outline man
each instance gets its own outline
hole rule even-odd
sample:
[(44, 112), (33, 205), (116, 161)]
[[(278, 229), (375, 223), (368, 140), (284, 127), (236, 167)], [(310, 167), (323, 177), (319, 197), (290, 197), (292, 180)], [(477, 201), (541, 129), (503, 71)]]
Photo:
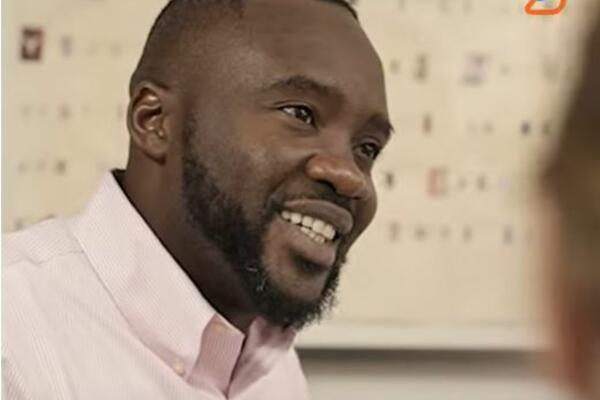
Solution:
[(349, 5), (339, 0), (172, 0), (157, 19), (131, 82), (128, 124), (131, 140), (128, 168), (107, 174), (85, 210), (75, 218), (51, 220), (5, 238), (3, 253), (3, 375), (7, 398), (42, 399), (307, 399), (305, 382), (292, 343), (296, 331), (316, 319), (331, 305), (341, 266), (349, 248), (374, 217), (376, 197), (371, 176), (372, 165), (390, 136), (381, 63)]

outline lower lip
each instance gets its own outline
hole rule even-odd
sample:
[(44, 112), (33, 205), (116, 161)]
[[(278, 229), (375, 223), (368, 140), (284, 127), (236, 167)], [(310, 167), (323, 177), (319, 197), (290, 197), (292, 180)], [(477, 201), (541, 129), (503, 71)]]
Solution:
[(335, 242), (327, 241), (322, 244), (316, 242), (300, 230), (300, 227), (287, 221), (280, 217), (274, 219), (279, 233), (278, 237), (287, 242), (290, 249), (298, 256), (305, 260), (324, 268), (329, 269), (335, 262), (337, 250), (337, 245)]

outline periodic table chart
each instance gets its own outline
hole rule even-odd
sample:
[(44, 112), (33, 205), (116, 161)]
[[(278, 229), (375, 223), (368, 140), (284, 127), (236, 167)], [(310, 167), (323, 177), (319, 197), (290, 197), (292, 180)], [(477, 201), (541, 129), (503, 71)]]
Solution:
[[(541, 314), (532, 300), (539, 290), (538, 233), (532, 183), (548, 149), (556, 142), (566, 101), (579, 74), (578, 55), (598, 0), (570, 0), (561, 15), (534, 16), (524, 13), (525, 0), (359, 0), (354, 2), (364, 26), (381, 56), (385, 70), (391, 119), (397, 131), (374, 172), (380, 198), (377, 218), (352, 251), (342, 277), (337, 307), (331, 317), (299, 338), (303, 347), (358, 347), (528, 349), (539, 344), (534, 328)], [(128, 142), (125, 120), (128, 82), (153, 19), (166, 1), (162, 0), (10, 0), (3, 3), (3, 57), (4, 61), (2, 231), (8, 233), (54, 215), (69, 215), (79, 210), (108, 168), (125, 166)]]

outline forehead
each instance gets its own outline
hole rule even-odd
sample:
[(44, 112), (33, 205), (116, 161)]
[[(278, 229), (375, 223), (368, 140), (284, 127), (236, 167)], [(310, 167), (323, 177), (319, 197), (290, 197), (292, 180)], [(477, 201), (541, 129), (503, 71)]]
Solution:
[(237, 29), (225, 29), (222, 33), (229, 38), (221, 42), (218, 59), (214, 65), (215, 73), (222, 75), (218, 81), (234, 90), (240, 90), (235, 85), (260, 87), (278, 77), (298, 75), (307, 76), (324, 83), (339, 87), (349, 98), (358, 98), (380, 108), (385, 108), (385, 96), (383, 72), (378, 56), (362, 28), (349, 12), (339, 5), (320, 0), (253, 0), (246, 3), (243, 18), (236, 25)]

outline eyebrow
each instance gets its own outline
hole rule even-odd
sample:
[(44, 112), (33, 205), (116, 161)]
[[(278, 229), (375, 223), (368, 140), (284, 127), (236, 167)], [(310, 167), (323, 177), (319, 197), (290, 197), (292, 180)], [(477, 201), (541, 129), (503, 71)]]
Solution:
[(370, 129), (384, 133), (387, 139), (391, 136), (395, 131), (394, 127), (386, 116), (379, 113), (377, 113), (370, 117), (364, 126), (365, 128)]
[[(262, 88), (261, 92), (281, 90), (281, 91), (290, 90), (298, 92), (312, 92), (323, 97), (332, 97), (342, 99), (346, 98), (340, 89), (332, 85), (325, 84), (304, 75), (296, 75), (290, 77), (276, 80)], [(386, 115), (379, 113), (374, 113), (365, 124), (363, 128), (371, 129), (383, 132), (389, 138), (395, 130), (393, 126)]]
[(277, 80), (263, 87), (261, 91), (264, 92), (276, 90), (291, 90), (301, 92), (314, 92), (319, 95), (326, 97), (334, 97), (343, 98), (345, 97), (339, 89), (332, 85), (325, 84), (303, 75), (297, 75)]

